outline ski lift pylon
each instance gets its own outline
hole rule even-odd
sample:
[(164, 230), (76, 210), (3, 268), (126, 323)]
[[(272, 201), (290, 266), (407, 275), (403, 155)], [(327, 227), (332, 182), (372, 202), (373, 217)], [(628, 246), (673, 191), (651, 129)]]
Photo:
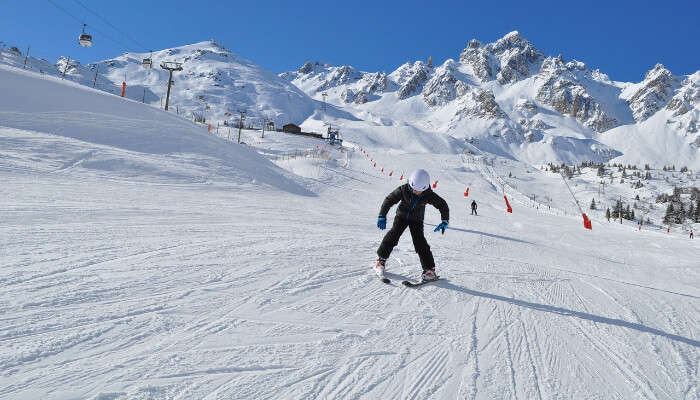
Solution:
[(92, 38), (90, 34), (85, 33), (85, 29), (87, 25), (88, 24), (83, 24), (83, 30), (79, 37), (78, 43), (83, 47), (91, 47), (93, 43)]

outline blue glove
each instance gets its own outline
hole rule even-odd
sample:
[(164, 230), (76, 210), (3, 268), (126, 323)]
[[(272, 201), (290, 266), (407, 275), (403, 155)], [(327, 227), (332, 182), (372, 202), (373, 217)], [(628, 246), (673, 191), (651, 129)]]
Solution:
[(446, 229), (448, 225), (448, 221), (442, 221), (434, 230), (434, 232), (438, 232), (438, 231), (442, 230), (442, 234), (444, 234)]
[(382, 230), (386, 229), (386, 217), (380, 216), (379, 215), (377, 222), (377, 227)]

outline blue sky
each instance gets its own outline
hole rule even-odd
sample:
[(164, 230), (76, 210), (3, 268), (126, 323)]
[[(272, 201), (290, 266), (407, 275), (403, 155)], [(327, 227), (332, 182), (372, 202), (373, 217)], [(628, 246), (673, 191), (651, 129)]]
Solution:
[[(490, 43), (515, 29), (547, 55), (563, 55), (567, 60), (575, 58), (608, 74), (613, 80), (638, 81), (659, 61), (676, 74), (688, 74), (700, 69), (700, 1), (597, 1), (439, 1), (431, 6), (429, 1), (269, 1), (265, 0), (241, 1), (187, 0), (155, 1), (51, 0), (77, 18), (66, 15), (47, 0), (0, 0), (0, 41), (25, 49), (30, 44), (32, 54), (53, 61), (59, 56), (66, 55), (85, 63), (114, 57), (126, 51), (144, 52), (144, 48), (157, 50), (215, 38), (237, 54), (251, 60), (276, 73), (296, 69), (308, 59), (339, 65), (348, 64), (365, 71), (392, 71), (406, 61), (424, 60), (431, 56), (437, 64), (449, 58), (456, 58), (472, 37)], [(92, 48), (80, 48), (76, 42), (82, 26), (84, 20), (96, 42)]]

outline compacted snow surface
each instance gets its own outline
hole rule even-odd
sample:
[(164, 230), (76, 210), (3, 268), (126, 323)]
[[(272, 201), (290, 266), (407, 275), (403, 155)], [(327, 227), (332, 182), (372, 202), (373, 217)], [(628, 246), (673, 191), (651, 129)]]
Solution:
[[(381, 137), (372, 137), (375, 147), (363, 146), (379, 164), (376, 169), (361, 151), (324, 150), (322, 141), (273, 133), (263, 139), (248, 131), (244, 139), (262, 154), (211, 135), (203, 128), (143, 105), (88, 90), (70, 96), (100, 96), (80, 112), (100, 114), (93, 122), (58, 109), (50, 120), (51, 105), (37, 111), (7, 104), (0, 111), (0, 320), (0, 398), (17, 399), (361, 399), (698, 399), (700, 358), (700, 240), (691, 241), (679, 232), (638, 231), (627, 225), (594, 222), (592, 231), (584, 230), (580, 217), (529, 207), (515, 196), (512, 214), (505, 213), (503, 197), (483, 168), (457, 154), (391, 152), (381, 145)], [(420, 265), (407, 231), (387, 263), (388, 286), (370, 272), (383, 233), (374, 226), (381, 201), (400, 182), (397, 175), (420, 165), (439, 181), (436, 191), (450, 204), (451, 220), (445, 235), (431, 232), (440, 219), (437, 210), (427, 208), (425, 230), (443, 280), (411, 290), (399, 282), (419, 277)], [(127, 122), (134, 118), (132, 106), (154, 115), (143, 119), (171, 124), (164, 137), (184, 145), (144, 151), (129, 147), (141, 132), (130, 125), (118, 129), (125, 139), (115, 142), (100, 121), (120, 115)], [(7, 67), (0, 71), (0, 83), (34, 78), (38, 88), (65, 86), (52, 78), (35, 78)], [(472, 198), (479, 203), (479, 216), (467, 215)], [(142, 135), (158, 131), (151, 125)]]

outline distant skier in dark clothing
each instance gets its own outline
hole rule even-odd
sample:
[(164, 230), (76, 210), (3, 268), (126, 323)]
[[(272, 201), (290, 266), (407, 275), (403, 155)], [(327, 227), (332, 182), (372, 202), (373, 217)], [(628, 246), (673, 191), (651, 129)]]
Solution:
[(694, 237), (693, 229), (691, 227), (690, 232), (690, 239), (693, 239)]
[(473, 200), (471, 204), (471, 214), (474, 215), (478, 215), (477, 212), (477, 204), (475, 200)]
[(422, 281), (436, 280), (435, 264), (433, 256), (424, 234), (424, 216), (426, 204), (431, 204), (440, 211), (442, 222), (434, 229), (434, 233), (441, 230), (443, 235), (449, 220), (449, 208), (446, 201), (430, 189), (430, 176), (425, 170), (419, 169), (412, 173), (407, 184), (398, 187), (387, 196), (381, 206), (377, 223), (378, 228), (382, 230), (386, 228), (387, 213), (394, 204), (399, 203), (392, 227), (385, 236), (377, 252), (379, 257), (375, 268), (376, 273), (382, 278), (384, 274), (385, 264), (404, 231), (408, 227), (411, 233), (415, 250), (419, 257), (423, 271)]

